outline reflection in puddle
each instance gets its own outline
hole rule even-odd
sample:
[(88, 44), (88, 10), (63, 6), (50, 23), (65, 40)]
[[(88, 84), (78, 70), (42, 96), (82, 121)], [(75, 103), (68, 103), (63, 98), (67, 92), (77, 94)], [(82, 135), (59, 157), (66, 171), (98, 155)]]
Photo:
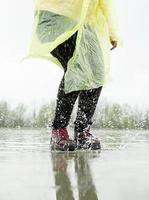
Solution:
[[(68, 153), (60, 152), (52, 152), (51, 155), (55, 180), (55, 184), (57, 188), (56, 190), (56, 194), (57, 200), (62, 200), (60, 199), (67, 200), (71, 200), (75, 199), (84, 200), (97, 200), (99, 199), (96, 192), (96, 187), (95, 187), (90, 168), (89, 161), (90, 163), (92, 159), (99, 157), (99, 152), (78, 151), (78, 152), (71, 153), (73, 152)], [(73, 182), (76, 182), (76, 185), (73, 185)]]

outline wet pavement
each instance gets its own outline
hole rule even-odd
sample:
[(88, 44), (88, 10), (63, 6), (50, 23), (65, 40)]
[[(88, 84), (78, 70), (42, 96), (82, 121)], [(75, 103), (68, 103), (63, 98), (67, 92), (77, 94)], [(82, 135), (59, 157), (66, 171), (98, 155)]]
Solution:
[(0, 129), (0, 200), (149, 200), (149, 131), (121, 131), (99, 130), (94, 130), (93, 133), (100, 136), (102, 144), (102, 151), (87, 151), (65, 152), (51, 152), (49, 144), (50, 138), (49, 132), (46, 130), (22, 130)]

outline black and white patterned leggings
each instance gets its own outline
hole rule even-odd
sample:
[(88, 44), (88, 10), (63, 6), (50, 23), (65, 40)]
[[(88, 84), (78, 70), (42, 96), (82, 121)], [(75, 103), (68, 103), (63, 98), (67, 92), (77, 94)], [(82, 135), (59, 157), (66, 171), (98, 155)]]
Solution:
[(71, 115), (76, 99), (78, 98), (78, 109), (76, 119), (74, 123), (75, 125), (75, 132), (78, 133), (82, 132), (85, 128), (92, 124), (92, 118), (94, 114), (96, 107), (102, 88), (102, 87), (91, 89), (89, 90), (75, 91), (65, 94), (64, 89), (64, 79), (65, 73), (67, 69), (67, 64), (70, 58), (72, 57), (75, 47), (77, 32), (76, 33), (63, 43), (61, 44), (52, 51), (51, 54), (57, 58), (61, 63), (64, 68), (64, 75), (61, 81), (58, 92), (57, 98), (57, 102), (55, 116), (52, 124), (53, 128), (61, 128), (66, 127), (68, 126)]

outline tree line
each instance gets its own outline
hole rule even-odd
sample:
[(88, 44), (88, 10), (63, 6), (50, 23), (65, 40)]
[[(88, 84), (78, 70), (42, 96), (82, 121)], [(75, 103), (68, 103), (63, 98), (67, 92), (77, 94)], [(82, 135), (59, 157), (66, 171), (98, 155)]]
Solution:
[[(133, 107), (127, 104), (119, 105), (121, 104), (115, 103), (109, 103), (103, 100), (103, 101), (98, 103), (93, 119), (93, 127), (97, 128), (120, 129), (144, 129), (148, 130), (149, 128), (149, 109), (147, 109), (143, 111), (139, 110), (137, 107)], [(55, 111), (55, 104), (56, 104), (54, 100), (52, 100), (47, 104), (45, 104), (41, 106), (37, 111), (37, 109), (33, 109), (31, 113), (32, 114), (27, 114), (29, 108), (23, 104), (22, 103), (17, 105), (16, 107), (12, 109), (8, 102), (4, 101), (0, 101), (0, 128), (45, 128), (52, 125), (52, 121), (54, 117)], [(70, 121), (70, 126), (74, 127), (74, 122), (76, 115), (77, 104), (74, 108)]]

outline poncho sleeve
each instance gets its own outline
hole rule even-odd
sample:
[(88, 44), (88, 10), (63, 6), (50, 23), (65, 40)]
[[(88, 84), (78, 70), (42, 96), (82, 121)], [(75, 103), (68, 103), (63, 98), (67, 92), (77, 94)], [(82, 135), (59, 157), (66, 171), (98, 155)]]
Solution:
[(110, 41), (118, 41), (121, 45), (122, 41), (121, 38), (119, 34), (119, 27), (117, 11), (114, 1), (115, 0), (100, 0), (99, 3), (99, 5), (102, 11), (104, 16), (105, 16), (108, 26), (109, 32)]

